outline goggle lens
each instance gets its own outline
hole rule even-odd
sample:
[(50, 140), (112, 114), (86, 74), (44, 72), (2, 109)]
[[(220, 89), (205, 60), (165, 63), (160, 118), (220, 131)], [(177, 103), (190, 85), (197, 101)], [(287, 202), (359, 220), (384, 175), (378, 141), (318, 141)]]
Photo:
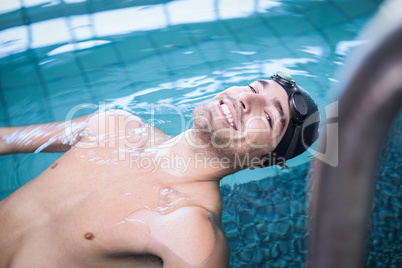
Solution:
[(276, 74), (277, 75), (283, 79), (284, 79), (290, 82), (294, 82), (294, 79), (288, 74), (287, 73), (278, 71)]

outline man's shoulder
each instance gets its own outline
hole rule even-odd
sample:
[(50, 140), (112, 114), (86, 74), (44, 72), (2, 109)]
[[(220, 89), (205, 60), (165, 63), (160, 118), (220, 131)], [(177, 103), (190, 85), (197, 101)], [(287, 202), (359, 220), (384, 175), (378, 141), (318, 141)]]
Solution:
[(96, 134), (101, 135), (105, 134), (105, 132), (114, 132), (120, 129), (125, 129), (128, 125), (135, 128), (142, 127), (146, 122), (141, 118), (130, 113), (130, 112), (122, 110), (109, 110), (107, 111), (99, 112), (92, 115), (89, 120), (89, 126), (92, 131)]
[[(148, 214), (148, 225), (151, 236), (163, 246), (157, 249), (155, 253), (162, 258), (164, 262), (173, 264), (184, 263), (191, 265), (206, 265), (215, 254), (221, 255), (221, 252), (228, 253), (228, 245), (222, 232), (213, 221), (208, 211), (200, 207), (182, 207), (168, 214), (162, 214), (152, 211), (143, 211)], [(218, 256), (221, 258), (226, 258), (229, 256)]]
[[(93, 114), (90, 118), (88, 123), (90, 131), (96, 136), (105, 137), (109, 135), (121, 137), (124, 136), (126, 137), (125, 141), (129, 142), (131, 147), (148, 147), (152, 145), (157, 145), (171, 138), (165, 133), (165, 132), (156, 127), (149, 124), (141, 118), (127, 111), (117, 109), (115, 110), (109, 110)], [(142, 146), (135, 146), (140, 145)]]

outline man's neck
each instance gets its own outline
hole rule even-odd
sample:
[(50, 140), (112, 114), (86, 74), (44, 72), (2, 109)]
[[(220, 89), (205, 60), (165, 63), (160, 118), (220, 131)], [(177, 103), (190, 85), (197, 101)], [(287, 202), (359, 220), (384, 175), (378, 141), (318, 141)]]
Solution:
[(178, 179), (183, 179), (187, 182), (208, 181), (214, 181), (218, 182), (225, 176), (237, 172), (227, 163), (222, 163), (221, 157), (211, 144), (202, 140), (194, 133), (193, 128), (182, 133), (157, 147), (156, 159), (161, 163), (165, 162), (164, 171), (172, 175)]
[(193, 197), (201, 202), (203, 207), (217, 215), (219, 219), (221, 215), (222, 205), (220, 194), (219, 183), (222, 178), (237, 171), (232, 169), (227, 163), (221, 163), (219, 155), (209, 144), (204, 142), (196, 136), (191, 128), (185, 132), (154, 148), (156, 151), (155, 160), (158, 164), (157, 172), (161, 175), (157, 176), (164, 185), (188, 196)]

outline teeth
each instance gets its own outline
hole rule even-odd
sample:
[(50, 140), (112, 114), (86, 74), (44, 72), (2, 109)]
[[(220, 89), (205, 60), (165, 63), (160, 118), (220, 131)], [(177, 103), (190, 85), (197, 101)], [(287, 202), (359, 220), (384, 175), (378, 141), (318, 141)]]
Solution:
[(232, 127), (234, 127), (234, 123), (233, 123), (234, 121), (231, 113), (230, 112), (230, 111), (227, 105), (225, 104), (221, 104), (221, 106), (222, 110), (226, 117)]
[(222, 104), (221, 106), (223, 111), (225, 114), (225, 115), (230, 114), (230, 111), (227, 105), (226, 104)]

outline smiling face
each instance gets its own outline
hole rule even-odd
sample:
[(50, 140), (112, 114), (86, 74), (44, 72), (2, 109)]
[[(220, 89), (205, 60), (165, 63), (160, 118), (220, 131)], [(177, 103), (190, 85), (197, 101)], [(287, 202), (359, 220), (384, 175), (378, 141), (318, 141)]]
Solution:
[(204, 138), (209, 139), (213, 147), (224, 152), (232, 157), (235, 152), (242, 155), (248, 153), (252, 156), (261, 156), (273, 151), (279, 143), (284, 134), (289, 122), (289, 105), (287, 93), (279, 84), (272, 80), (257, 80), (249, 85), (231, 87), (219, 94), (211, 100), (196, 107), (193, 112), (194, 124), (194, 129), (203, 130)]

